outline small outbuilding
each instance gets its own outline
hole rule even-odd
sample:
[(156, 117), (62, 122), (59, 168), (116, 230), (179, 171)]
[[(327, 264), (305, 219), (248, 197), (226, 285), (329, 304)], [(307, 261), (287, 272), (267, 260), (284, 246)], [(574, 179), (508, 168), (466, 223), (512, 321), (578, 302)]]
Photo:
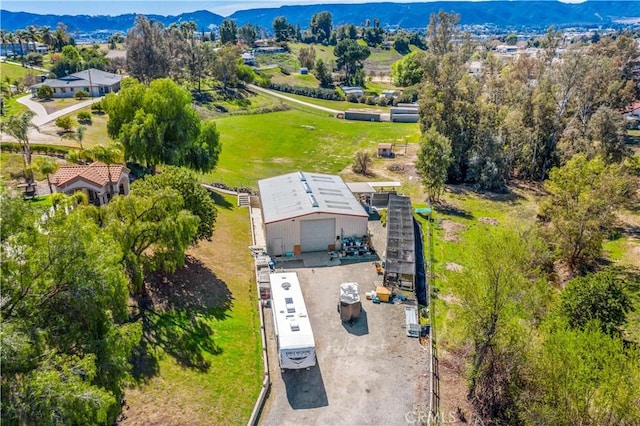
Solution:
[(268, 253), (273, 256), (294, 255), (304, 252), (326, 251), (340, 248), (344, 237), (362, 237), (367, 235), (368, 227), (368, 213), (339, 176), (306, 172), (291, 173), (258, 181), (264, 231)]
[(394, 157), (393, 150), (393, 144), (391, 143), (379, 143), (377, 149), (378, 157), (390, 158)]

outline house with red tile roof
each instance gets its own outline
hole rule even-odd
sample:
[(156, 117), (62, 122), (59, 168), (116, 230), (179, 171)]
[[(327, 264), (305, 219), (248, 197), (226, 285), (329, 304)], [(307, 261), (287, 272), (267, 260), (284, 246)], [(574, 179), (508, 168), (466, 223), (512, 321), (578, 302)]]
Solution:
[(51, 177), (51, 183), (56, 192), (60, 192), (70, 195), (78, 191), (84, 192), (91, 203), (99, 206), (108, 203), (111, 198), (117, 195), (126, 195), (129, 193), (130, 185), (129, 175), (130, 171), (125, 165), (121, 164), (106, 165), (100, 162), (94, 162), (88, 165), (77, 165), (60, 167), (58, 171)]

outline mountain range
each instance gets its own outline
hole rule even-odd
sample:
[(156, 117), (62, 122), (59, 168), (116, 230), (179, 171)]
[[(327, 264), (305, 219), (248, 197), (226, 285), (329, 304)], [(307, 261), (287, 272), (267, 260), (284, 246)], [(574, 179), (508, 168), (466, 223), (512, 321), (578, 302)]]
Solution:
[[(367, 20), (378, 19), (383, 27), (398, 27), (408, 29), (426, 28), (429, 15), (440, 10), (453, 11), (460, 14), (460, 25), (490, 25), (500, 28), (545, 28), (551, 25), (558, 27), (586, 26), (591, 27), (610, 27), (618, 25), (621, 21), (635, 19), (640, 22), (640, 1), (588, 1), (576, 4), (540, 0), (542, 1), (505, 1), (398, 3), (330, 4), (285, 6), (275, 8), (253, 9), (238, 11), (227, 17), (204, 10), (185, 13), (175, 16), (145, 15), (166, 25), (176, 22), (194, 21), (202, 31), (219, 25), (225, 19), (235, 20), (239, 26), (249, 23), (271, 30), (273, 20), (279, 16), (285, 16), (288, 22), (306, 29), (314, 13), (327, 11), (332, 14), (334, 26), (351, 23), (361, 26)], [(136, 14), (125, 14), (116, 16), (62, 15), (46, 15), (0, 10), (0, 28), (10, 31), (24, 28), (29, 25), (47, 26), (54, 28), (62, 21), (71, 33), (93, 33), (99, 31), (112, 32), (116, 31), (125, 32), (134, 25)]]

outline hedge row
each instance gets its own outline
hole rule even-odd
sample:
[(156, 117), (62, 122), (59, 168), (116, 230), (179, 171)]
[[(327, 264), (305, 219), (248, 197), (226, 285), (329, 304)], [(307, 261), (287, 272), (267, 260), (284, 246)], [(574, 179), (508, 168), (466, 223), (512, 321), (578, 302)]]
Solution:
[[(33, 154), (64, 156), (71, 150), (76, 150), (76, 148), (71, 147), (54, 145), (44, 144), (30, 144), (31, 150)], [(7, 142), (0, 142), (0, 150), (4, 153), (21, 153), (21, 149), (19, 143)]]
[(331, 100), (340, 101), (345, 100), (343, 96), (335, 90), (331, 89), (296, 86), (292, 86), (285, 84), (271, 83), (269, 88), (278, 91), (326, 100)]

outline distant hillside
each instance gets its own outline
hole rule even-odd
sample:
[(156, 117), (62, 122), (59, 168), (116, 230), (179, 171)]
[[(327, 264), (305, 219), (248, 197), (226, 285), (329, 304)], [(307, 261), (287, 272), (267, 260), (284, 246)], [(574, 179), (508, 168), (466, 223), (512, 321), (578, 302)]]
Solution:
[(570, 4), (552, 1), (484, 1), (482, 2), (445, 2), (411, 3), (341, 4), (292, 6), (283, 6), (279, 8), (238, 11), (229, 17), (237, 21), (239, 25), (249, 22), (270, 28), (274, 19), (279, 16), (285, 16), (289, 22), (300, 25), (303, 29), (307, 27), (313, 14), (323, 11), (328, 11), (332, 13), (334, 25), (352, 23), (358, 25), (362, 24), (367, 20), (377, 18), (383, 26), (398, 26), (402, 28), (426, 28), (430, 14), (440, 10), (453, 11), (461, 15), (461, 25), (477, 25), (490, 24), (500, 27), (547, 27), (551, 25), (563, 27), (581, 25), (608, 25), (617, 20), (625, 18), (640, 17), (640, 1), (590, 1), (579, 4)]
[[(423, 28), (427, 26), (429, 14), (440, 10), (453, 11), (461, 15), (461, 25), (494, 25), (501, 28), (545, 28), (552, 24), (558, 27), (577, 26), (611, 26), (617, 19), (640, 18), (640, 1), (589, 1), (579, 4), (570, 4), (551, 1), (484, 1), (480, 2), (381, 3), (359, 4), (339, 4), (284, 6), (277, 8), (243, 10), (228, 16), (240, 25), (251, 23), (271, 30), (273, 20), (279, 16), (285, 16), (290, 23), (306, 28), (313, 14), (323, 11), (330, 11), (335, 25), (350, 23), (361, 25), (367, 20), (379, 19), (382, 26), (409, 28)], [(95, 32), (100, 30), (125, 32), (133, 26), (136, 14), (114, 16), (62, 15), (41, 15), (0, 10), (1, 28), (11, 31), (31, 25), (47, 26), (55, 28), (59, 22), (65, 23), (71, 32)], [(169, 26), (172, 22), (195, 21), (199, 29), (208, 29), (210, 25), (218, 25), (226, 18), (208, 11), (198, 11), (174, 16), (146, 15)]]
[[(126, 32), (134, 25), (137, 14), (125, 14), (116, 16), (62, 15), (43, 15), (21, 12), (15, 12), (0, 10), (0, 18), (1, 28), (10, 31), (24, 28), (29, 25), (48, 26), (54, 29), (60, 21), (65, 24), (71, 33), (80, 32), (94, 32), (102, 30)], [(150, 19), (162, 22), (166, 27), (170, 24), (185, 21), (195, 21), (199, 30), (208, 29), (210, 25), (218, 25), (226, 18), (208, 11), (203, 10), (185, 13), (175, 16), (145, 15)]]

